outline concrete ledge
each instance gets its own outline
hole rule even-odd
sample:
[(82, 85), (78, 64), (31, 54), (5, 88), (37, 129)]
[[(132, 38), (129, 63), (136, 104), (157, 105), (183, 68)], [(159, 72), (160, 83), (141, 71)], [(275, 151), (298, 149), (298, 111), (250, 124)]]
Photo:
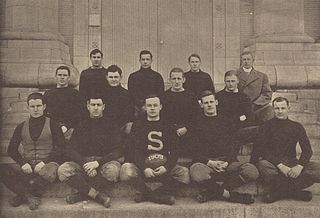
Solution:
[(112, 204), (111, 208), (107, 209), (91, 200), (82, 202), (72, 205), (67, 205), (63, 199), (43, 199), (39, 209), (35, 211), (30, 211), (25, 204), (16, 208), (11, 207), (6, 201), (1, 201), (1, 209), (0, 216), (5, 218), (14, 217), (26, 217), (41, 218), (45, 217), (49, 218), (72, 217), (82, 218), (101, 217), (115, 217), (120, 218), (122, 217), (129, 218), (170, 217), (212, 217), (223, 218), (227, 217), (246, 218), (258, 218), (262, 217), (283, 218), (302, 218), (300, 217), (312, 218), (319, 217), (320, 211), (320, 197), (316, 197), (310, 202), (303, 202), (291, 200), (282, 200), (272, 204), (265, 204), (258, 198), (254, 204), (248, 206), (234, 203), (230, 203), (223, 201), (212, 201), (201, 204), (190, 198), (177, 198), (176, 204), (172, 206), (160, 205), (149, 202), (139, 203), (134, 203), (132, 199), (124, 199), (120, 198), (112, 199)]

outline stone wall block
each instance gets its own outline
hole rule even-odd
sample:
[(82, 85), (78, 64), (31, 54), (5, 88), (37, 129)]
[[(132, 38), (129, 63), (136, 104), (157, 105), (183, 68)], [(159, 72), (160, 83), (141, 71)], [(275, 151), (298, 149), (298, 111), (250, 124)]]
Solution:
[(51, 49), (51, 59), (54, 60), (62, 60), (62, 51), (59, 49)]
[[(74, 33), (77, 34), (85, 35), (88, 34), (88, 25), (89, 20), (88, 9), (89, 5), (88, 4), (88, 0), (78, 0), (79, 2), (79, 4), (74, 4), (74, 19), (76, 20), (79, 22), (75, 22), (74, 25)], [(84, 18), (82, 19), (78, 19), (78, 21), (77, 18)]]
[(229, 58), (237, 58), (239, 63), (240, 44), (240, 37), (236, 36), (227, 36), (226, 39), (226, 56)]
[(88, 35), (74, 35), (73, 43), (74, 45), (74, 56), (79, 56), (84, 55), (89, 53), (88, 50)]
[(320, 65), (320, 51), (298, 51), (293, 53), (294, 60), (296, 64), (313, 65)]
[(28, 40), (8, 40), (8, 47), (11, 48), (32, 48), (32, 41)]
[(42, 8), (38, 10), (39, 16), (39, 21), (38, 19), (39, 25), (39, 31), (42, 32), (58, 32), (55, 26), (54, 27), (55, 22), (54, 21), (54, 11), (50, 10), (52, 9), (44, 8)]
[(7, 68), (7, 64), (4, 63), (0, 63), (0, 86), (4, 83), (5, 77), (5, 73)]
[(12, 27), (14, 30), (21, 31), (29, 31), (31, 32), (36, 31), (34, 32), (38, 31), (38, 15), (33, 8), (34, 7), (28, 6), (16, 6), (12, 8)]
[(306, 66), (306, 69), (308, 77), (308, 82), (309, 86), (314, 87), (319, 87), (320, 85), (320, 66)]
[(18, 48), (0, 48), (0, 62), (8, 62), (4, 60), (6, 60), (19, 59), (20, 57), (20, 49)]
[(320, 51), (320, 43), (303, 43), (303, 49), (306, 50), (313, 50)]
[(278, 86), (285, 87), (302, 87), (307, 85), (307, 75), (304, 66), (297, 66), (291, 65), (293, 66), (275, 66), (277, 75), (277, 82)]
[(61, 42), (53, 40), (32, 40), (32, 47), (35, 48), (48, 48), (52, 49), (53, 48), (58, 48), (56, 49), (60, 48), (60, 44), (62, 44)]
[(280, 43), (280, 49), (284, 51), (288, 50), (297, 51), (301, 51), (303, 50), (304, 44), (302, 43)]
[(250, 50), (253, 49), (256, 51), (277, 51), (281, 50), (280, 45), (277, 43), (257, 43), (252, 46), (250, 46)]
[[(231, 58), (227, 57), (226, 60), (226, 71), (233, 69), (237, 69), (239, 68), (240, 60), (239, 62), (239, 57), (235, 58)], [(218, 82), (220, 81), (216, 81), (214, 82)]]
[(51, 49), (35, 49), (25, 48), (21, 48), (21, 57), (25, 59), (29, 58), (34, 59), (45, 59), (49, 60), (51, 56)]
[(264, 54), (264, 61), (266, 65), (287, 65), (294, 64), (293, 56), (292, 52), (288, 51), (265, 51)]
[(0, 48), (8, 48), (8, 40), (0, 40)]
[(225, 28), (227, 29), (225, 30), (227, 34), (227, 36), (236, 36), (240, 37), (240, 32), (234, 30), (236, 30), (240, 28), (240, 17), (238, 16), (234, 16), (236, 17), (227, 17), (226, 19), (226, 23), (227, 23)]
[(38, 72), (39, 66), (39, 64), (8, 64), (7, 68), (7, 72), (5, 74), (5, 82), (9, 87), (11, 86), (18, 85), (21, 87), (30, 87), (34, 86), (35, 82), (37, 84), (38, 78), (38, 74), (34, 72)]

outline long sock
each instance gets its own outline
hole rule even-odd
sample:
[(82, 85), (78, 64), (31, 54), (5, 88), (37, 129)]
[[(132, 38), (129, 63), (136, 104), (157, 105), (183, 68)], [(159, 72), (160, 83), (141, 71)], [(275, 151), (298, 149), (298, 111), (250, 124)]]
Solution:
[(102, 176), (98, 174), (94, 177), (89, 179), (89, 184), (95, 189), (99, 191), (103, 191), (108, 190), (108, 191), (113, 187), (114, 183), (107, 180)]
[(137, 178), (132, 178), (129, 182), (135, 189), (143, 194), (149, 194), (153, 191), (148, 187), (147, 187), (144, 181), (141, 177), (135, 177)]
[(215, 180), (211, 178), (211, 179), (204, 181), (200, 184), (200, 187), (205, 191), (211, 194), (211, 195), (219, 197), (222, 196), (224, 189), (218, 184), (217, 184)]
[(162, 180), (163, 185), (156, 189), (154, 192), (158, 192), (158, 193), (174, 195), (179, 188), (184, 185), (184, 184), (176, 180), (171, 177), (167, 177), (163, 179)]

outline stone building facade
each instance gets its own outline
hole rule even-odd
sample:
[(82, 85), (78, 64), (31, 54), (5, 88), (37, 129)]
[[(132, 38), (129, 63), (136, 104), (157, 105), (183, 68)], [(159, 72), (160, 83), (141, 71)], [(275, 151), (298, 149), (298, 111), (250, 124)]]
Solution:
[(171, 0), (4, 0), (0, 0), (0, 78), (2, 86), (2, 128), (1, 146), (4, 153), (14, 125), (26, 115), (22, 106), (29, 91), (48, 88), (56, 83), (53, 77), (57, 65), (68, 65), (72, 70), (72, 85), (77, 86), (80, 72), (90, 65), (88, 54), (94, 48), (101, 48), (105, 55), (103, 65), (117, 64), (124, 70), (123, 82), (127, 83), (128, 75), (139, 67), (138, 56), (141, 49), (150, 49), (154, 55), (153, 68), (161, 73), (166, 81), (170, 68), (179, 67), (188, 70), (187, 57), (192, 53), (199, 53), (202, 58), (202, 69), (210, 73), (218, 90), (223, 87), (223, 76), (226, 71), (239, 67), (239, 55), (244, 50), (249, 50), (255, 53), (255, 68), (267, 73), (274, 90), (285, 90), (294, 95), (293, 99), (302, 99), (303, 105), (296, 106), (304, 111), (313, 111), (318, 119), (319, 111), (320, 62), (320, 45), (317, 41), (320, 37), (320, 2), (315, 0)]

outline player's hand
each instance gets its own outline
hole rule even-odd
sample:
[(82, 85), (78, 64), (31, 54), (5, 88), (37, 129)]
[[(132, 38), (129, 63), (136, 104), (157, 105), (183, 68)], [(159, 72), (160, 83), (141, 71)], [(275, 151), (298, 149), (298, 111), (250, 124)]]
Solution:
[(223, 172), (224, 170), (220, 167), (226, 162), (222, 161), (217, 160), (219, 161), (217, 161), (209, 160), (207, 164), (208, 166), (218, 172)]
[(22, 171), (27, 174), (31, 174), (33, 171), (31, 165), (28, 163), (27, 163), (22, 166), (21, 167)]
[(159, 167), (154, 170), (154, 173), (156, 176), (160, 176), (167, 172), (167, 169), (163, 166), (161, 166)]
[(239, 117), (240, 121), (245, 121), (246, 120), (246, 116), (244, 115), (242, 115)]
[(151, 169), (151, 168), (147, 168), (144, 170), (144, 174), (146, 178), (151, 178), (156, 176), (154, 170)]
[(87, 174), (89, 177), (95, 177), (97, 175), (97, 171), (94, 169), (95, 170), (88, 171)]
[(45, 163), (43, 161), (39, 162), (34, 168), (34, 171), (35, 173), (39, 173), (41, 169), (45, 166)]
[(83, 167), (86, 173), (90, 172), (95, 169), (99, 167), (99, 165), (98, 161), (90, 161), (92, 162), (88, 162), (83, 165)]
[(303, 169), (303, 166), (298, 164), (299, 165), (297, 165), (293, 167), (289, 170), (288, 175), (290, 178), (297, 178), (301, 173)]
[(62, 127), (61, 125), (61, 129), (63, 133), (66, 133), (68, 129), (67, 127), (63, 125)]
[(288, 174), (291, 168), (281, 163), (277, 165), (278, 168), (281, 172), (283, 174), (286, 176), (288, 176)]
[(218, 167), (220, 171), (220, 172), (224, 172), (228, 166), (228, 162), (224, 161), (222, 161), (223, 163), (220, 162), (218, 165)]
[(186, 134), (187, 132), (187, 128), (185, 127), (183, 127), (178, 129), (177, 128), (176, 132), (178, 136), (182, 136)]

